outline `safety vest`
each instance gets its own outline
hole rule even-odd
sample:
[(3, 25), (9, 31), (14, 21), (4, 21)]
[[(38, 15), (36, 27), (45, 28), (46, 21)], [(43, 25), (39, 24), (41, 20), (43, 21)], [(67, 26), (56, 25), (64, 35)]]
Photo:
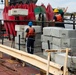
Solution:
[(63, 22), (63, 19), (61, 15), (59, 14), (60, 15), (56, 15), (57, 21), (59, 22)]
[(27, 37), (35, 37), (35, 32), (34, 28), (30, 27), (29, 30), (29, 31), (26, 36)]

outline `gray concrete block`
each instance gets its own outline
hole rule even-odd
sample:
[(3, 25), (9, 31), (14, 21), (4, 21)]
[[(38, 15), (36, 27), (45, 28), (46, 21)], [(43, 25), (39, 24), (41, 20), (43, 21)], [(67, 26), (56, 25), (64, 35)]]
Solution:
[[(42, 49), (46, 50), (47, 48), (48, 50), (48, 43), (46, 42), (42, 42)], [(51, 42), (50, 44), (50, 50), (52, 47)]]
[[(22, 51), (26, 51), (26, 46), (24, 45), (20, 45), (20, 50)], [(19, 44), (15, 44), (15, 48), (18, 49), (19, 49)]]
[(48, 41), (52, 42), (53, 39), (52, 36), (41, 35), (41, 42), (47, 42)]
[(19, 37), (20, 34), (20, 38), (24, 38), (25, 35), (24, 32), (17, 31), (17, 36), (15, 37)]
[(24, 32), (24, 29), (25, 25), (15, 25), (15, 31), (19, 31)]
[[(56, 54), (55, 58), (55, 62), (61, 65), (64, 65), (65, 57), (65, 53), (59, 53), (61, 54)], [(75, 64), (74, 66), (76, 66), (76, 57), (76, 56), (72, 56), (72, 57), (68, 55), (68, 62), (67, 66), (70, 67), (72, 65), (73, 67), (72, 60)]]
[[(20, 44), (25, 44), (25, 39), (20, 38)], [(15, 43), (19, 44), (19, 37), (15, 37)]]
[(44, 27), (43, 30), (43, 35), (53, 36), (56, 37), (69, 38), (76, 38), (76, 30), (70, 29), (61, 28), (57, 27)]
[(60, 47), (76, 47), (76, 38), (66, 38), (62, 39), (64, 38), (59, 38), (53, 37), (53, 42), (52, 43)]

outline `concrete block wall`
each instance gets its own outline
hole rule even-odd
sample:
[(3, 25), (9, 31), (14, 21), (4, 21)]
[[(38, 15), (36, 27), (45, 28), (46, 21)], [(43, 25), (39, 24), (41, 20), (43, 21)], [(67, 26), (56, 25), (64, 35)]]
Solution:
[[(66, 48), (67, 47), (71, 48), (71, 47), (76, 47), (76, 30), (72, 30), (72, 29), (58, 28), (58, 27), (45, 27), (43, 28), (43, 34), (44, 36), (42, 36), (41, 41), (45, 41), (48, 40), (51, 41), (53, 45), (53, 44), (61, 48)], [(45, 36), (49, 36), (49, 38), (45, 38)], [(49, 38), (51, 38), (49, 39)], [(50, 40), (50, 39), (52, 39)]]
[[(41, 39), (41, 41), (46, 41), (46, 40), (49, 40), (50, 41), (48, 38), (45, 38), (45, 36), (49, 36), (50, 39), (51, 39), (51, 42), (52, 44), (51, 44), (51, 49), (58, 49), (59, 50), (60, 49), (70, 48), (72, 51), (71, 51), (72, 53), (76, 53), (76, 30), (73, 30), (73, 29), (65, 29), (65, 28), (59, 28), (59, 27), (45, 27), (43, 28), (43, 34)], [(52, 53), (51, 57), (53, 57), (54, 62), (55, 61), (55, 55), (56, 53)], [(47, 45), (43, 45), (43, 42), (42, 43), (43, 46), (41, 46), (45, 48), (45, 46), (47, 46)], [(43, 52), (44, 55), (48, 55), (45, 52)], [(51, 38), (52, 38), (52, 39)], [(58, 54), (58, 53), (57, 54)]]
[[(20, 44), (24, 44), (25, 46), (25, 39), (24, 38), (20, 38)], [(15, 37), (15, 43), (18, 44), (19, 44), (19, 37)]]
[[(26, 29), (30, 26), (26, 25), (15, 25), (15, 29), (17, 32), (17, 36), (15, 38), (15, 47), (19, 49), (19, 34), (20, 36), (20, 49), (25, 50), (26, 48), (27, 47), (23, 47), (26, 46), (25, 42), (26, 44), (25, 40), (25, 36), (26, 32), (25, 33)], [(35, 49), (37, 47), (41, 47), (41, 26), (32, 26), (34, 27), (36, 32), (35, 43)]]
[(15, 31), (17, 31), (17, 36), (15, 38), (15, 48), (18, 49), (19, 49), (19, 34), (20, 36), (20, 50), (25, 51), (26, 51), (26, 48), (24, 36), (25, 36), (24, 29), (25, 25), (15, 25)]
[[(25, 51), (26, 52), (27, 51), (26, 46), (27, 45), (20, 44), (20, 49), (21, 51)], [(19, 50), (19, 44), (15, 43), (15, 48)]]
[(76, 30), (70, 29), (61, 28), (57, 27), (44, 27), (43, 30), (43, 35), (54, 36), (55, 37), (68, 38), (76, 38)]

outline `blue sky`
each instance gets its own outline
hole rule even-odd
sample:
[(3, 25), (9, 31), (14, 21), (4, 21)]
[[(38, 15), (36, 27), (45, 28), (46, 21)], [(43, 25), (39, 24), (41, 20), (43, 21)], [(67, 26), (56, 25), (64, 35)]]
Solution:
[(66, 8), (68, 5), (68, 9), (67, 12), (76, 12), (76, 0), (38, 0), (37, 5), (41, 5), (41, 3), (45, 3), (43, 4), (47, 6), (49, 2), (49, 5), (50, 3), (53, 8), (62, 7)]

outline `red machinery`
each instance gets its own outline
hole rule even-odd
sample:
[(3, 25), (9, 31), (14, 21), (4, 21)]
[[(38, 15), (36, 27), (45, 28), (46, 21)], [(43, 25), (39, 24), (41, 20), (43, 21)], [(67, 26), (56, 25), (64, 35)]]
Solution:
[[(20, 25), (24, 25), (28, 23), (23, 21), (24, 20), (26, 20), (31, 21), (29, 20), (33, 21), (37, 21), (36, 20), (35, 14), (36, 16), (34, 9), (36, 9), (38, 6), (36, 4), (32, 3), (28, 4), (16, 4), (14, 7), (13, 5), (9, 6), (5, 6), (3, 12), (4, 25), (7, 33), (9, 37), (11, 35), (15, 37), (16, 35), (15, 26), (16, 24)], [(14, 9), (15, 8), (20, 9), (18, 8), (24, 9), (28, 9), (28, 15), (26, 16), (17, 16), (19, 17), (12, 16), (8, 16), (8, 11), (12, 9)], [(53, 12), (52, 8), (50, 4), (46, 7), (42, 4), (43, 5), (39, 6), (45, 9), (45, 13), (48, 21), (52, 20), (53, 18)], [(37, 11), (39, 11), (38, 15), (40, 12), (41, 8), (37, 9)], [(20, 21), (20, 22), (16, 22), (16, 20), (19, 21)], [(41, 13), (42, 13), (42, 12), (41, 11)], [(21, 22), (21, 21), (22, 21), (23, 22)]]

